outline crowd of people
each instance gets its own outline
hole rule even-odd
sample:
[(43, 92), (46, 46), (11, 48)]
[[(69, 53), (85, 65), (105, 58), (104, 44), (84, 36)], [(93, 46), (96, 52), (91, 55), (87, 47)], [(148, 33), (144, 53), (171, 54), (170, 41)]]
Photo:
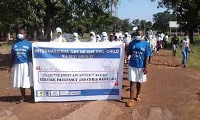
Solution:
[[(142, 83), (146, 82), (147, 80), (146, 74), (148, 73), (148, 61), (150, 64), (150, 59), (153, 54), (159, 54), (159, 50), (162, 48), (167, 48), (167, 43), (169, 38), (168, 34), (159, 33), (155, 36), (152, 30), (148, 31), (146, 36), (144, 35), (142, 30), (138, 29), (135, 33), (130, 35), (128, 32), (122, 33), (111, 33), (108, 38), (108, 34), (104, 31), (101, 35), (95, 34), (92, 30), (89, 35), (88, 42), (123, 42), (125, 46), (125, 62), (128, 66), (128, 78), (130, 81), (130, 100), (126, 105), (130, 107), (134, 105), (134, 93), (136, 89), (136, 100), (141, 101), (140, 94)], [(11, 53), (11, 63), (9, 69), (9, 73), (14, 65), (14, 70), (13, 87), (20, 88), (22, 98), (16, 103), (20, 103), (26, 100), (25, 88), (31, 88), (31, 93), (32, 99), (34, 98), (32, 69), (32, 46), (31, 42), (27, 40), (27, 30), (22, 29), (17, 32), (17, 40), (13, 43)], [(171, 41), (173, 48), (173, 55), (176, 56), (176, 50), (179, 44), (182, 45), (183, 64), (186, 68), (186, 63), (191, 47), (187, 33), (186, 33), (183, 40), (179, 43), (179, 39), (176, 34), (174, 36)], [(51, 42), (67, 42), (66, 38), (62, 37), (62, 29), (58, 27), (55, 32), (55, 37)], [(80, 42), (78, 33), (74, 32), (72, 38), (72, 42)]]

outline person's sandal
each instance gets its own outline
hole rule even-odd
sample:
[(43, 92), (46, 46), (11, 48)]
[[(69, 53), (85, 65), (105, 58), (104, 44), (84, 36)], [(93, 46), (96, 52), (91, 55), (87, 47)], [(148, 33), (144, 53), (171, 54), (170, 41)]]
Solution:
[(136, 98), (136, 99), (139, 103), (141, 100), (140, 95), (137, 95)]
[(21, 104), (19, 103), (25, 102), (25, 99), (20, 99), (20, 100), (15, 103), (17, 104)]
[(133, 107), (134, 106), (134, 102), (135, 101), (131, 100), (127, 103), (127, 107)]

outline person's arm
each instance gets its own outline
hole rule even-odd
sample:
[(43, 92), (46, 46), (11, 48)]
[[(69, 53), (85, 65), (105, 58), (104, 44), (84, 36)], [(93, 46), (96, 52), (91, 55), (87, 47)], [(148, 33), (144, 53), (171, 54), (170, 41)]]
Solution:
[(148, 56), (149, 58), (151, 54), (150, 45), (148, 43), (146, 47), (145, 53), (144, 66), (144, 71), (143, 69), (144, 74), (147, 74), (148, 72)]
[(177, 36), (178, 44), (179, 45), (180, 44), (179, 39)]
[(130, 47), (132, 42), (130, 42), (127, 47), (128, 47), (127, 52), (125, 54), (125, 59), (128, 59), (128, 56), (132, 54), (131, 52), (131, 48)]
[(146, 57), (144, 61), (144, 68), (143, 73), (146, 74), (148, 73), (148, 63), (147, 65), (148, 61), (148, 57)]
[(67, 42), (65, 38), (63, 36), (62, 38), (62, 42)]
[(193, 54), (192, 46), (189, 40), (189, 49)]
[(173, 43), (173, 37), (171, 40), (171, 46)]

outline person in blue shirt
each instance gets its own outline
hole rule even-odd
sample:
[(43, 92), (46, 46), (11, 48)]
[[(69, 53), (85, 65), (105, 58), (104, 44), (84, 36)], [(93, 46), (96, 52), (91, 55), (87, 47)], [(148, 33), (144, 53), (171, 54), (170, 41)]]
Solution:
[(130, 107), (134, 105), (134, 103), (133, 101), (135, 88), (135, 86), (137, 91), (136, 96), (136, 100), (139, 101), (140, 99), (140, 97), (141, 83), (145, 82), (147, 80), (146, 76), (148, 67), (147, 69), (148, 56), (149, 58), (151, 54), (150, 47), (150, 46), (148, 42), (144, 40), (142, 36), (143, 36), (142, 30), (138, 29), (136, 32), (136, 36), (134, 40), (129, 43), (128, 51), (126, 56), (132, 55), (131, 56), (128, 69), (128, 78), (130, 81), (130, 100), (127, 104), (128, 107)]
[(21, 29), (22, 30), (18, 30), (17, 39), (13, 44), (12, 46), (11, 53), (11, 64), (10, 64), (8, 72), (11, 73), (11, 70), (14, 65), (14, 68), (13, 87), (18, 88), (20, 88), (20, 91), (22, 96), (20, 100), (16, 103), (20, 103), (24, 101), (25, 101), (26, 97), (25, 92), (25, 88), (31, 88), (31, 96), (33, 99), (34, 93), (33, 87), (32, 64), (32, 46), (31, 42), (28, 41), (26, 37), (27, 35), (27, 30)]

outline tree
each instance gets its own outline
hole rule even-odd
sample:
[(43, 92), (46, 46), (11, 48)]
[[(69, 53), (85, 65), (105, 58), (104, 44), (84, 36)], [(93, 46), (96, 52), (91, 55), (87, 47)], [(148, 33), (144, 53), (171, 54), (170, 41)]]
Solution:
[(132, 26), (132, 25), (129, 21), (129, 19), (125, 19), (123, 20), (122, 21), (122, 26), (121, 24), (122, 28), (122, 31), (127, 32), (125, 31), (130, 31)]
[(136, 26), (140, 26), (140, 20), (138, 19), (134, 19), (132, 22), (133, 25)]
[(171, 15), (169, 11), (163, 11), (165, 12), (161, 12), (153, 15), (153, 20), (154, 24), (153, 25), (153, 29), (154, 29), (158, 31), (167, 32), (169, 29), (169, 21), (174, 20), (176, 20), (176, 16), (172, 14)]
[(42, 17), (43, 17), (45, 13), (44, 11), (45, 5), (43, 1), (44, 0), (36, 0), (26, 1), (20, 0), (16, 1), (12, 0), (2, 0), (0, 3), (0, 11), (1, 15), (0, 20), (0, 31), (7, 32), (9, 32), (11, 29), (21, 27), (26, 28), (24, 27), (29, 28), (31, 25), (31, 29), (33, 29), (39, 27), (43, 24), (43, 20)]
[[(198, 12), (200, 9), (200, 1), (198, 0), (159, 0), (159, 7), (165, 7), (171, 10), (176, 14), (178, 23), (185, 29), (188, 31), (191, 43), (193, 43), (193, 32), (197, 27), (200, 23), (200, 21), (198, 17)], [(154, 1), (156, 0), (152, 0)]]

